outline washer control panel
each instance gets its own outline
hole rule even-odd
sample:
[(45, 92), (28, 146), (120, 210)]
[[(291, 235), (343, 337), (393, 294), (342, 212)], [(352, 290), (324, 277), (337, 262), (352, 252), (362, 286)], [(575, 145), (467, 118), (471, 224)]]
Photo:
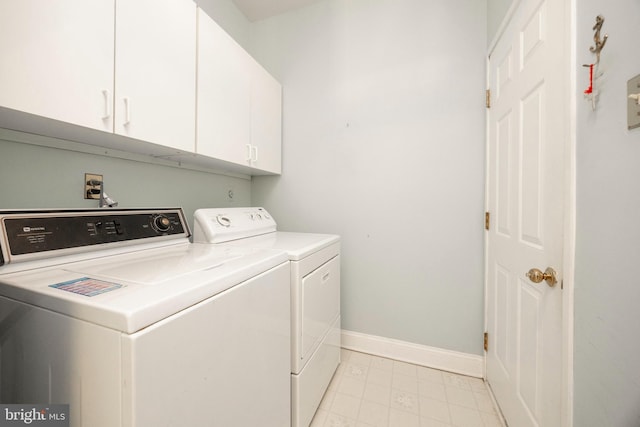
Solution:
[(65, 251), (82, 248), (87, 251), (97, 248), (103, 248), (125, 243), (145, 243), (152, 240), (176, 237), (188, 238), (190, 234), (181, 208), (171, 209), (135, 210), (130, 209), (47, 211), (0, 212), (0, 228), (2, 232), (0, 265), (5, 261), (22, 257), (31, 259), (63, 255)]

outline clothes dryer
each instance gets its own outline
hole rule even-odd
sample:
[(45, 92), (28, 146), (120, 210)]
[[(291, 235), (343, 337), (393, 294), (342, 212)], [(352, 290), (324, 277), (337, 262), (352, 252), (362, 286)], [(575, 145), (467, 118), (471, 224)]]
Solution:
[(227, 247), (258, 248), (286, 251), (291, 264), (291, 329), (292, 333), (291, 350), (291, 392), (292, 427), (308, 427), (340, 361), (340, 237), (336, 235), (277, 231), (276, 221), (265, 209), (258, 207), (246, 208), (226, 208), (200, 209), (195, 212), (194, 229), (194, 242), (215, 244)]

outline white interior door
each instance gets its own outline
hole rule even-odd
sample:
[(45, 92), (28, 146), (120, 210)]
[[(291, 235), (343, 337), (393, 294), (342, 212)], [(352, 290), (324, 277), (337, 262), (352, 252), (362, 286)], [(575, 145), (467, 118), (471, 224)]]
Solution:
[[(489, 110), (488, 193), (488, 209), (491, 214), (491, 224), (488, 233), (487, 272), (487, 330), (489, 334), (489, 346), (487, 354), (487, 379), (510, 427), (552, 427), (561, 425), (562, 389), (562, 308), (563, 222), (564, 158), (568, 135), (568, 15), (565, 2), (558, 0), (522, 0), (490, 57), (489, 70), (492, 104)], [(556, 270), (558, 283), (551, 287), (544, 281), (536, 284), (525, 275), (532, 267), (544, 271), (548, 266)]]

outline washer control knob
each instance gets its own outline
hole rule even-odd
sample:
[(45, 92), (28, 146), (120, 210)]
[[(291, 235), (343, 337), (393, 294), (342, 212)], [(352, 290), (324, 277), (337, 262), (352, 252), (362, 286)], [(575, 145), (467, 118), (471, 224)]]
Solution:
[(169, 231), (171, 223), (168, 217), (167, 217), (163, 215), (157, 215), (153, 220), (153, 224), (154, 228), (158, 231), (163, 232)]

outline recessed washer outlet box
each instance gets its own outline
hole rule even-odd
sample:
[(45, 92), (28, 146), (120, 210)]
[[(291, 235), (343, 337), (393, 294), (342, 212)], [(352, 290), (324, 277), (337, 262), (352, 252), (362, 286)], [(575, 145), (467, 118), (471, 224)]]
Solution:
[(103, 181), (103, 175), (95, 174), (85, 173), (84, 186), (84, 199), (91, 199), (100, 200), (100, 194)]

